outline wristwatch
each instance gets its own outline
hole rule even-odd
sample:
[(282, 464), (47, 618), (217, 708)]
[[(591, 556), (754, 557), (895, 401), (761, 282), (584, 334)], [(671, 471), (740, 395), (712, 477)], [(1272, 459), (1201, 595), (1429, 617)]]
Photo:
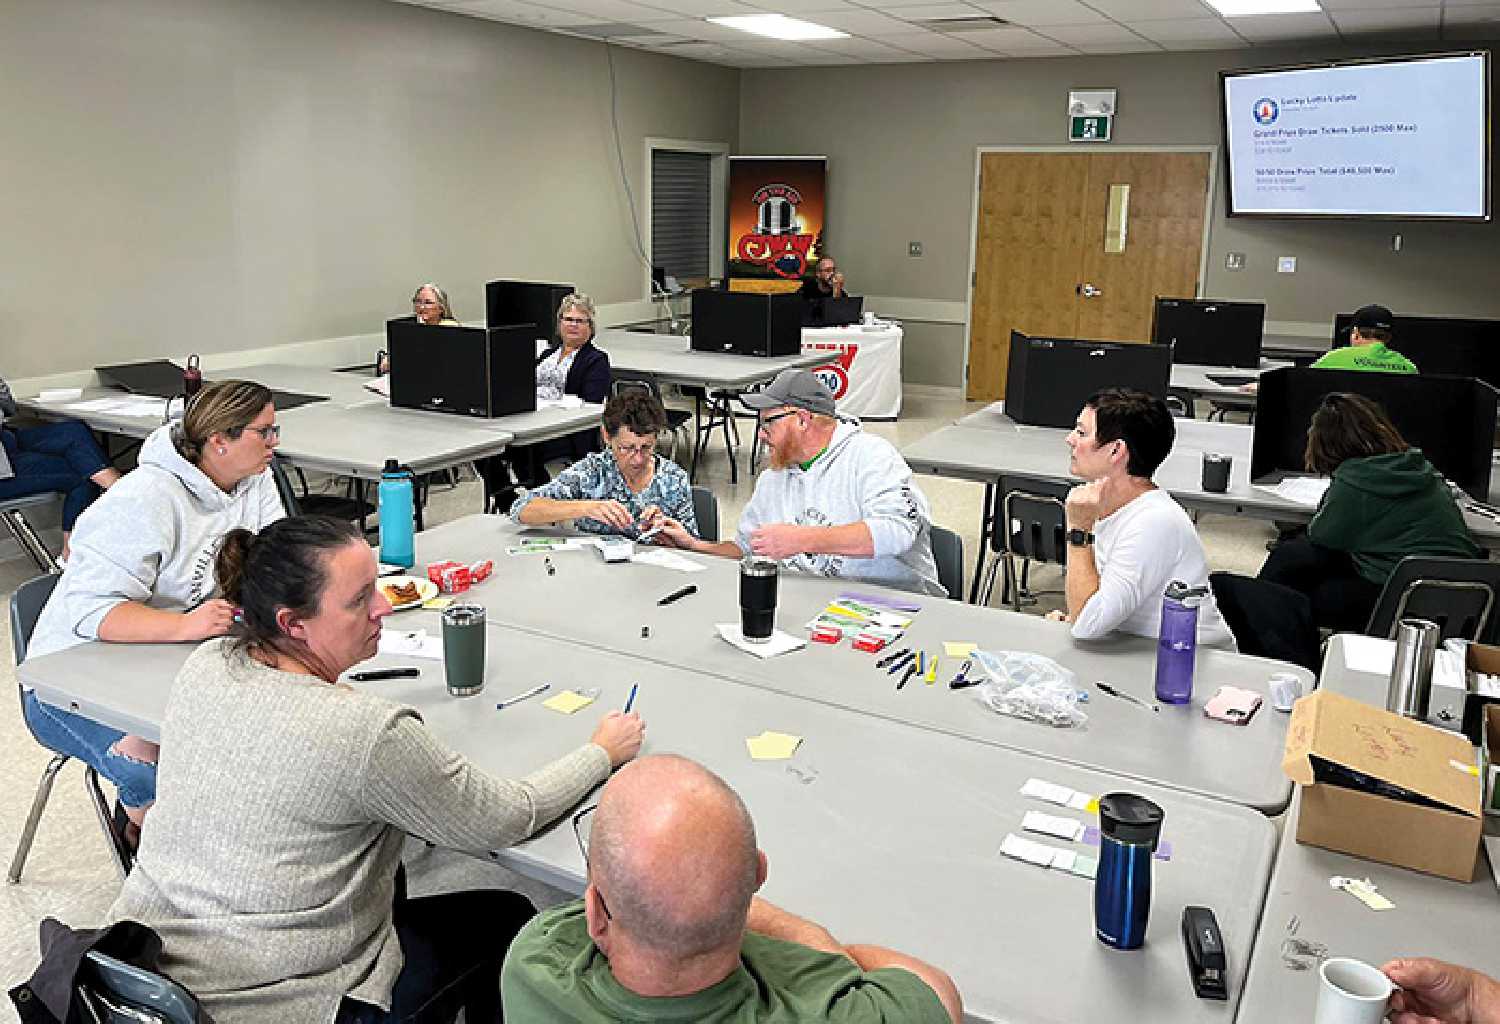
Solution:
[(1067, 534), (1066, 538), (1068, 545), (1076, 547), (1085, 547), (1093, 544), (1095, 540), (1095, 536), (1090, 532), (1078, 529), (1070, 529)]

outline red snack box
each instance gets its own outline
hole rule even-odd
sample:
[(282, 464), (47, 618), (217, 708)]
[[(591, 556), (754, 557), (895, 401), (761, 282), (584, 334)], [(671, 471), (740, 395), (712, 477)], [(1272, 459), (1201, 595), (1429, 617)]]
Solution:
[(886, 642), (880, 637), (867, 634), (861, 634), (854, 641), (852, 645), (853, 649), (869, 653), (877, 652), (886, 646)]
[(469, 566), (471, 581), (475, 583), (482, 582), (490, 576), (493, 568), (493, 561), (489, 559), (485, 559), (474, 563)]
[(442, 587), (442, 574), (444, 570), (450, 567), (461, 564), (450, 560), (438, 561), (440, 562), (429, 563), (426, 568), (426, 573), (429, 580), (435, 585)]
[(460, 564), (454, 564), (446, 567), (442, 570), (440, 588), (445, 593), (452, 594), (467, 591), (471, 585), (471, 575), (468, 567)]
[(836, 644), (842, 639), (842, 631), (837, 627), (824, 624), (814, 627), (811, 633), (811, 640), (816, 643), (831, 644)]

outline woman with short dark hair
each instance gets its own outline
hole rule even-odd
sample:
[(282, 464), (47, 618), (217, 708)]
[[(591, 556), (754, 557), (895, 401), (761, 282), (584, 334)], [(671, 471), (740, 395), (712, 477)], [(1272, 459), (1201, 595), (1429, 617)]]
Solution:
[(647, 390), (631, 388), (609, 398), (604, 408), (601, 430), (606, 450), (589, 454), (562, 472), (557, 478), (519, 497), (510, 509), (511, 517), (525, 525), (549, 525), (573, 520), (585, 532), (622, 535), (634, 538), (668, 518), (681, 523), (695, 537), (699, 535), (688, 476), (678, 465), (656, 454), (657, 437), (667, 426), (666, 414), (659, 400)]
[(462, 1008), (470, 1024), (498, 1019), (498, 971), (511, 937), (535, 911), (519, 894), (487, 890), (408, 900), (398, 868), (406, 835), (481, 857), (527, 838), (564, 813), (639, 750), (644, 730), (638, 716), (609, 712), (587, 743), (519, 780), (495, 778), (436, 740), (414, 709), (339, 682), (344, 671), (376, 654), (383, 619), (392, 611), (377, 582), (375, 557), (368, 542), (347, 522), (306, 515), (282, 520), (256, 535), (241, 529), (227, 535), (215, 563), (226, 597), (241, 609), (243, 633), (203, 643), (178, 672), (161, 731), (166, 750), (152, 823), (109, 919), (140, 921), (163, 938), (162, 969), (196, 993), (218, 1024), (262, 1022), (447, 1022)]

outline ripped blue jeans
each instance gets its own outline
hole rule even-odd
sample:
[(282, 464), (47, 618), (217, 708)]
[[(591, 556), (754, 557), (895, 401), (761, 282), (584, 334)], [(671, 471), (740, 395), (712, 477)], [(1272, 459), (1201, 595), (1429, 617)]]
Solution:
[(126, 734), (87, 718), (39, 701), (34, 692), (27, 690), (24, 697), (24, 715), (28, 727), (43, 746), (75, 758), (91, 766), (117, 787), (120, 803), (127, 808), (141, 808), (155, 801), (156, 765), (116, 752), (113, 745)]

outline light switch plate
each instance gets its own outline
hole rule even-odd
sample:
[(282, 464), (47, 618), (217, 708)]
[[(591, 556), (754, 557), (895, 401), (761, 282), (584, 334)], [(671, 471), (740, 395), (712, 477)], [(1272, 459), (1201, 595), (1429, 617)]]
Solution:
[(1297, 260), (1296, 256), (1280, 256), (1277, 261), (1277, 273), (1291, 274), (1296, 272)]
[(918, 258), (923, 256), (923, 243), (919, 241), (912, 241), (908, 243), (908, 253), (909, 257)]
[(1238, 271), (1244, 269), (1246, 261), (1245, 253), (1232, 251), (1226, 252), (1225, 259), (1225, 269), (1228, 271)]

